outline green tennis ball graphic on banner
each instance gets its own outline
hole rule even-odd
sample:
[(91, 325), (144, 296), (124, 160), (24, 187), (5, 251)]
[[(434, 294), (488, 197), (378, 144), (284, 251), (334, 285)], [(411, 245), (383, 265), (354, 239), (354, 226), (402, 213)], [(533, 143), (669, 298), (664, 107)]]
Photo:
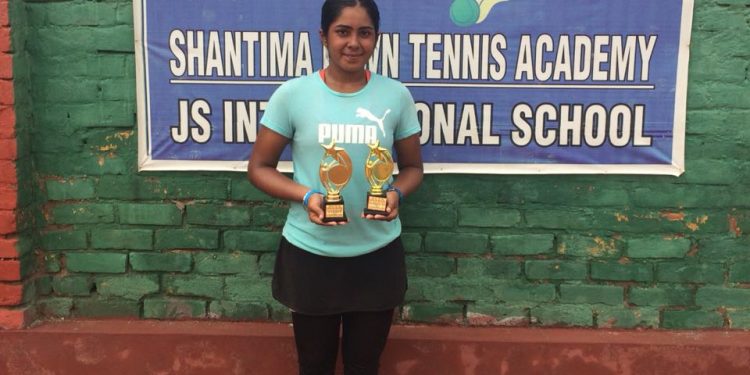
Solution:
[(483, 22), (487, 17), (490, 11), (496, 4), (507, 0), (454, 0), (450, 7), (450, 15), (451, 19), (456, 26), (466, 27)]

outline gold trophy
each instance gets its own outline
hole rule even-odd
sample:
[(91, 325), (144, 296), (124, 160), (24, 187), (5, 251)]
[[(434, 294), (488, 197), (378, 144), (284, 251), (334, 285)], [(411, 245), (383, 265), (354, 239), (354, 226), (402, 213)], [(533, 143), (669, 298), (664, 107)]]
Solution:
[(324, 222), (347, 221), (344, 206), (343, 197), (339, 194), (343, 188), (350, 180), (352, 173), (352, 162), (349, 156), (343, 148), (335, 147), (335, 140), (328, 145), (322, 145), (325, 150), (323, 157), (321, 161), (319, 171), (320, 179), (326, 191), (326, 195), (324, 201)]
[(394, 164), (392, 157), (388, 149), (379, 146), (379, 140), (374, 143), (369, 145), (370, 151), (367, 157), (365, 167), (365, 174), (370, 186), (370, 190), (367, 193), (366, 205), (364, 211), (365, 214), (379, 215), (387, 215), (386, 206), (387, 208), (387, 195), (383, 188), (393, 174)]

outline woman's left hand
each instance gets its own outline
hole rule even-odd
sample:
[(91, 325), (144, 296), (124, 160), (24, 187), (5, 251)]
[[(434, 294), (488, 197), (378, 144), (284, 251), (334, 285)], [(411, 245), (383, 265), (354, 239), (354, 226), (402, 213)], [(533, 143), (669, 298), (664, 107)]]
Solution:
[(366, 214), (362, 213), (361, 217), (370, 220), (391, 221), (398, 217), (399, 211), (399, 196), (397, 192), (393, 191), (386, 191), (387, 203), (386, 210), (387, 214), (383, 215), (377, 214), (378, 215)]

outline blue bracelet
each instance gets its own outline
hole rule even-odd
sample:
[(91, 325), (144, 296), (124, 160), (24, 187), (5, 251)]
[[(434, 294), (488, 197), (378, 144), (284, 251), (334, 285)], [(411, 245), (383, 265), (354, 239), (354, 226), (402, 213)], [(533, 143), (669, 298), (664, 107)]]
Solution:
[(312, 194), (322, 194), (322, 193), (316, 190), (310, 189), (312, 190), (307, 191), (303, 198), (303, 206), (306, 210), (307, 209), (309, 201), (310, 198)]
[(387, 190), (388, 191), (394, 191), (398, 194), (399, 200), (399, 204), (401, 203), (403, 196), (403, 195), (402, 191), (398, 188), (394, 186), (391, 185)]

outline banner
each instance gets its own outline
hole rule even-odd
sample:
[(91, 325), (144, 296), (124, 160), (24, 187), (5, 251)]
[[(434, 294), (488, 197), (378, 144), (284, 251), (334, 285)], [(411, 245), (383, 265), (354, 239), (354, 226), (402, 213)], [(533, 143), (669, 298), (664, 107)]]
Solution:
[[(684, 141), (688, 58), (693, 0), (462, 0), (412, 1), (380, 0), (381, 33), (368, 69), (404, 82), (415, 99), (422, 128), (420, 138), (426, 173), (581, 173), (681, 174), (684, 170)], [(327, 65), (327, 58), (319, 37), (321, 0), (254, 1), (134, 0), (138, 88), (139, 170), (245, 170), (267, 100), (279, 85), (290, 78), (313, 73)], [(279, 169), (289, 172), (292, 163), (282, 162)], [(289, 160), (287, 149), (281, 160)]]

